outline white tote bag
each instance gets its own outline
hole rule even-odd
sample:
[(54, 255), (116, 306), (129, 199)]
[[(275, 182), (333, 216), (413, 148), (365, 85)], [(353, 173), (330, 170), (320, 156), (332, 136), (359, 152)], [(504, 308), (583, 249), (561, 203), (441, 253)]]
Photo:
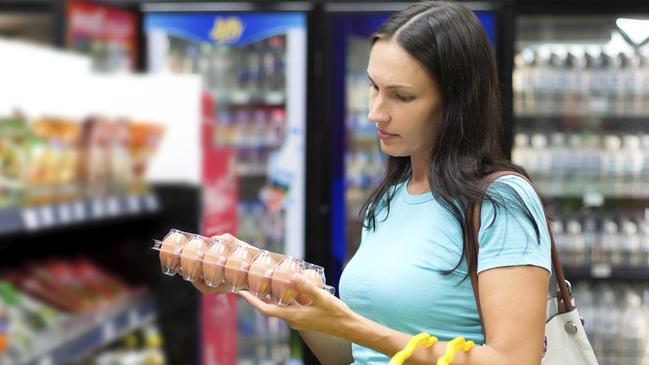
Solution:
[[(548, 219), (546, 219), (551, 242), (552, 265), (558, 288), (556, 298), (553, 296), (548, 299), (546, 316), (544, 352), (541, 364), (546, 365), (599, 365), (595, 355), (586, 335), (581, 318), (573, 301), (566, 281), (563, 272), (558, 253)], [(473, 270), (470, 274), (476, 302), (482, 324), (482, 317), (479, 300), (477, 274), (475, 270), (477, 266), (478, 246), (473, 248), (475, 253)], [(479, 234), (481, 205), (474, 205), (469, 210), (475, 234)], [(509, 171), (498, 171), (487, 176), (485, 180), (485, 189), (492, 182), (503, 175), (516, 175), (530, 182), (525, 176)], [(468, 245), (468, 240), (465, 240), (465, 245)], [(469, 252), (467, 246), (465, 252)]]
[(543, 357), (542, 364), (547, 365), (553, 365), (558, 364), (565, 365), (569, 364), (582, 365), (597, 365), (598, 363), (591, 346), (588, 340), (582, 324), (581, 318), (578, 313), (577, 308), (573, 306), (572, 310), (559, 313), (557, 306), (557, 298), (552, 298), (548, 300), (548, 316), (546, 320), (545, 331), (545, 352)]

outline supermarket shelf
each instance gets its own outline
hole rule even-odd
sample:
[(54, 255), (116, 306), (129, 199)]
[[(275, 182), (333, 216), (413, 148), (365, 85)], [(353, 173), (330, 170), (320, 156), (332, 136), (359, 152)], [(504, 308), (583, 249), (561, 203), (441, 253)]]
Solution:
[(564, 265), (564, 272), (568, 280), (579, 280), (602, 279), (631, 280), (649, 280), (649, 267), (618, 267), (603, 263), (586, 266), (577, 267)]
[(240, 90), (233, 90), (229, 91), (213, 91), (213, 95), (217, 101), (222, 101), (234, 105), (258, 105), (279, 106), (283, 106), (286, 100), (286, 96), (284, 92), (280, 91), (270, 92), (251, 92)]
[(587, 205), (597, 205), (588, 202), (596, 203), (605, 199), (617, 198), (618, 199), (649, 199), (649, 182), (618, 183), (608, 184), (598, 183), (596, 178), (589, 181), (580, 181), (577, 183), (570, 183), (560, 180), (552, 182), (534, 178), (535, 184), (542, 196), (546, 198), (557, 198), (566, 197), (570, 198), (581, 197)]
[(157, 196), (153, 194), (147, 195), (132, 195), (114, 196), (91, 199), (85, 199), (73, 202), (29, 207), (13, 207), (0, 210), (0, 236), (18, 233), (31, 232), (83, 223), (139, 215), (159, 211), (159, 201)]
[(516, 124), (522, 127), (529, 127), (542, 126), (545, 128), (553, 127), (558, 128), (567, 124), (573, 126), (575, 123), (587, 125), (592, 125), (593, 120), (598, 120), (597, 127), (605, 127), (608, 129), (623, 128), (627, 130), (634, 127), (641, 128), (646, 128), (649, 123), (649, 116), (625, 115), (572, 115), (568, 114), (562, 115), (540, 115), (524, 114), (515, 116)]
[(140, 295), (121, 302), (117, 305), (112, 305), (107, 309), (96, 313), (88, 318), (84, 314), (83, 318), (74, 318), (70, 320), (75, 324), (61, 328), (57, 336), (50, 333), (42, 334), (49, 340), (58, 339), (57, 343), (52, 343), (27, 357), (18, 361), (16, 365), (46, 365), (65, 364), (79, 360), (93, 351), (106, 345), (134, 330), (152, 322), (156, 316), (155, 304), (152, 298)]
[(262, 177), (266, 176), (267, 170), (267, 166), (263, 164), (244, 164), (242, 163), (237, 165), (237, 171), (240, 177)]

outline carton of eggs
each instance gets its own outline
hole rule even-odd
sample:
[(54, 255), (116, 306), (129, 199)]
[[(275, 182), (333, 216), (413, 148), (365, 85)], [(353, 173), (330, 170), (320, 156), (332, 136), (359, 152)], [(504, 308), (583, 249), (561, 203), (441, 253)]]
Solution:
[(153, 249), (158, 251), (163, 274), (172, 276), (179, 273), (186, 281), (201, 281), (207, 286), (224, 288), (232, 292), (247, 290), (262, 300), (284, 306), (296, 303), (304, 304), (308, 303), (308, 298), (298, 292), (294, 280), (295, 274), (302, 274), (316, 286), (333, 294), (334, 288), (326, 285), (324, 270), (321, 266), (315, 265), (296, 258), (260, 249), (249, 245), (205, 237), (173, 229), (160, 241), (156, 241)]

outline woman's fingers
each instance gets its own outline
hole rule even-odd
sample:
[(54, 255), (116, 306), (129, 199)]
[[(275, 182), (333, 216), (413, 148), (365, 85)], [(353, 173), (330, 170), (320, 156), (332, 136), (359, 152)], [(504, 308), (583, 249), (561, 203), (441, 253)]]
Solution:
[(221, 294), (226, 292), (225, 288), (222, 285), (217, 288), (209, 287), (199, 280), (195, 280), (191, 282), (193, 286), (197, 289), (203, 294)]
[(323, 290), (317, 287), (308, 279), (304, 275), (300, 274), (296, 274), (293, 279), (297, 290), (299, 293), (296, 297), (297, 302), (302, 305), (310, 305), (322, 295)]
[(255, 296), (247, 291), (240, 291), (239, 294), (242, 297), (252, 306), (265, 316), (274, 317), (278, 317), (282, 318), (283, 308), (277, 305), (265, 302)]

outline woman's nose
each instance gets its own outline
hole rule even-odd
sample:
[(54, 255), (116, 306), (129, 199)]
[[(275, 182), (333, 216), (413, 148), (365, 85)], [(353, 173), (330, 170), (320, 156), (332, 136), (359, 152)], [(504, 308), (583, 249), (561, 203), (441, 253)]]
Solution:
[(370, 108), (367, 119), (372, 123), (384, 123), (389, 121), (391, 116), (386, 112), (377, 98), (374, 102), (370, 104)]

